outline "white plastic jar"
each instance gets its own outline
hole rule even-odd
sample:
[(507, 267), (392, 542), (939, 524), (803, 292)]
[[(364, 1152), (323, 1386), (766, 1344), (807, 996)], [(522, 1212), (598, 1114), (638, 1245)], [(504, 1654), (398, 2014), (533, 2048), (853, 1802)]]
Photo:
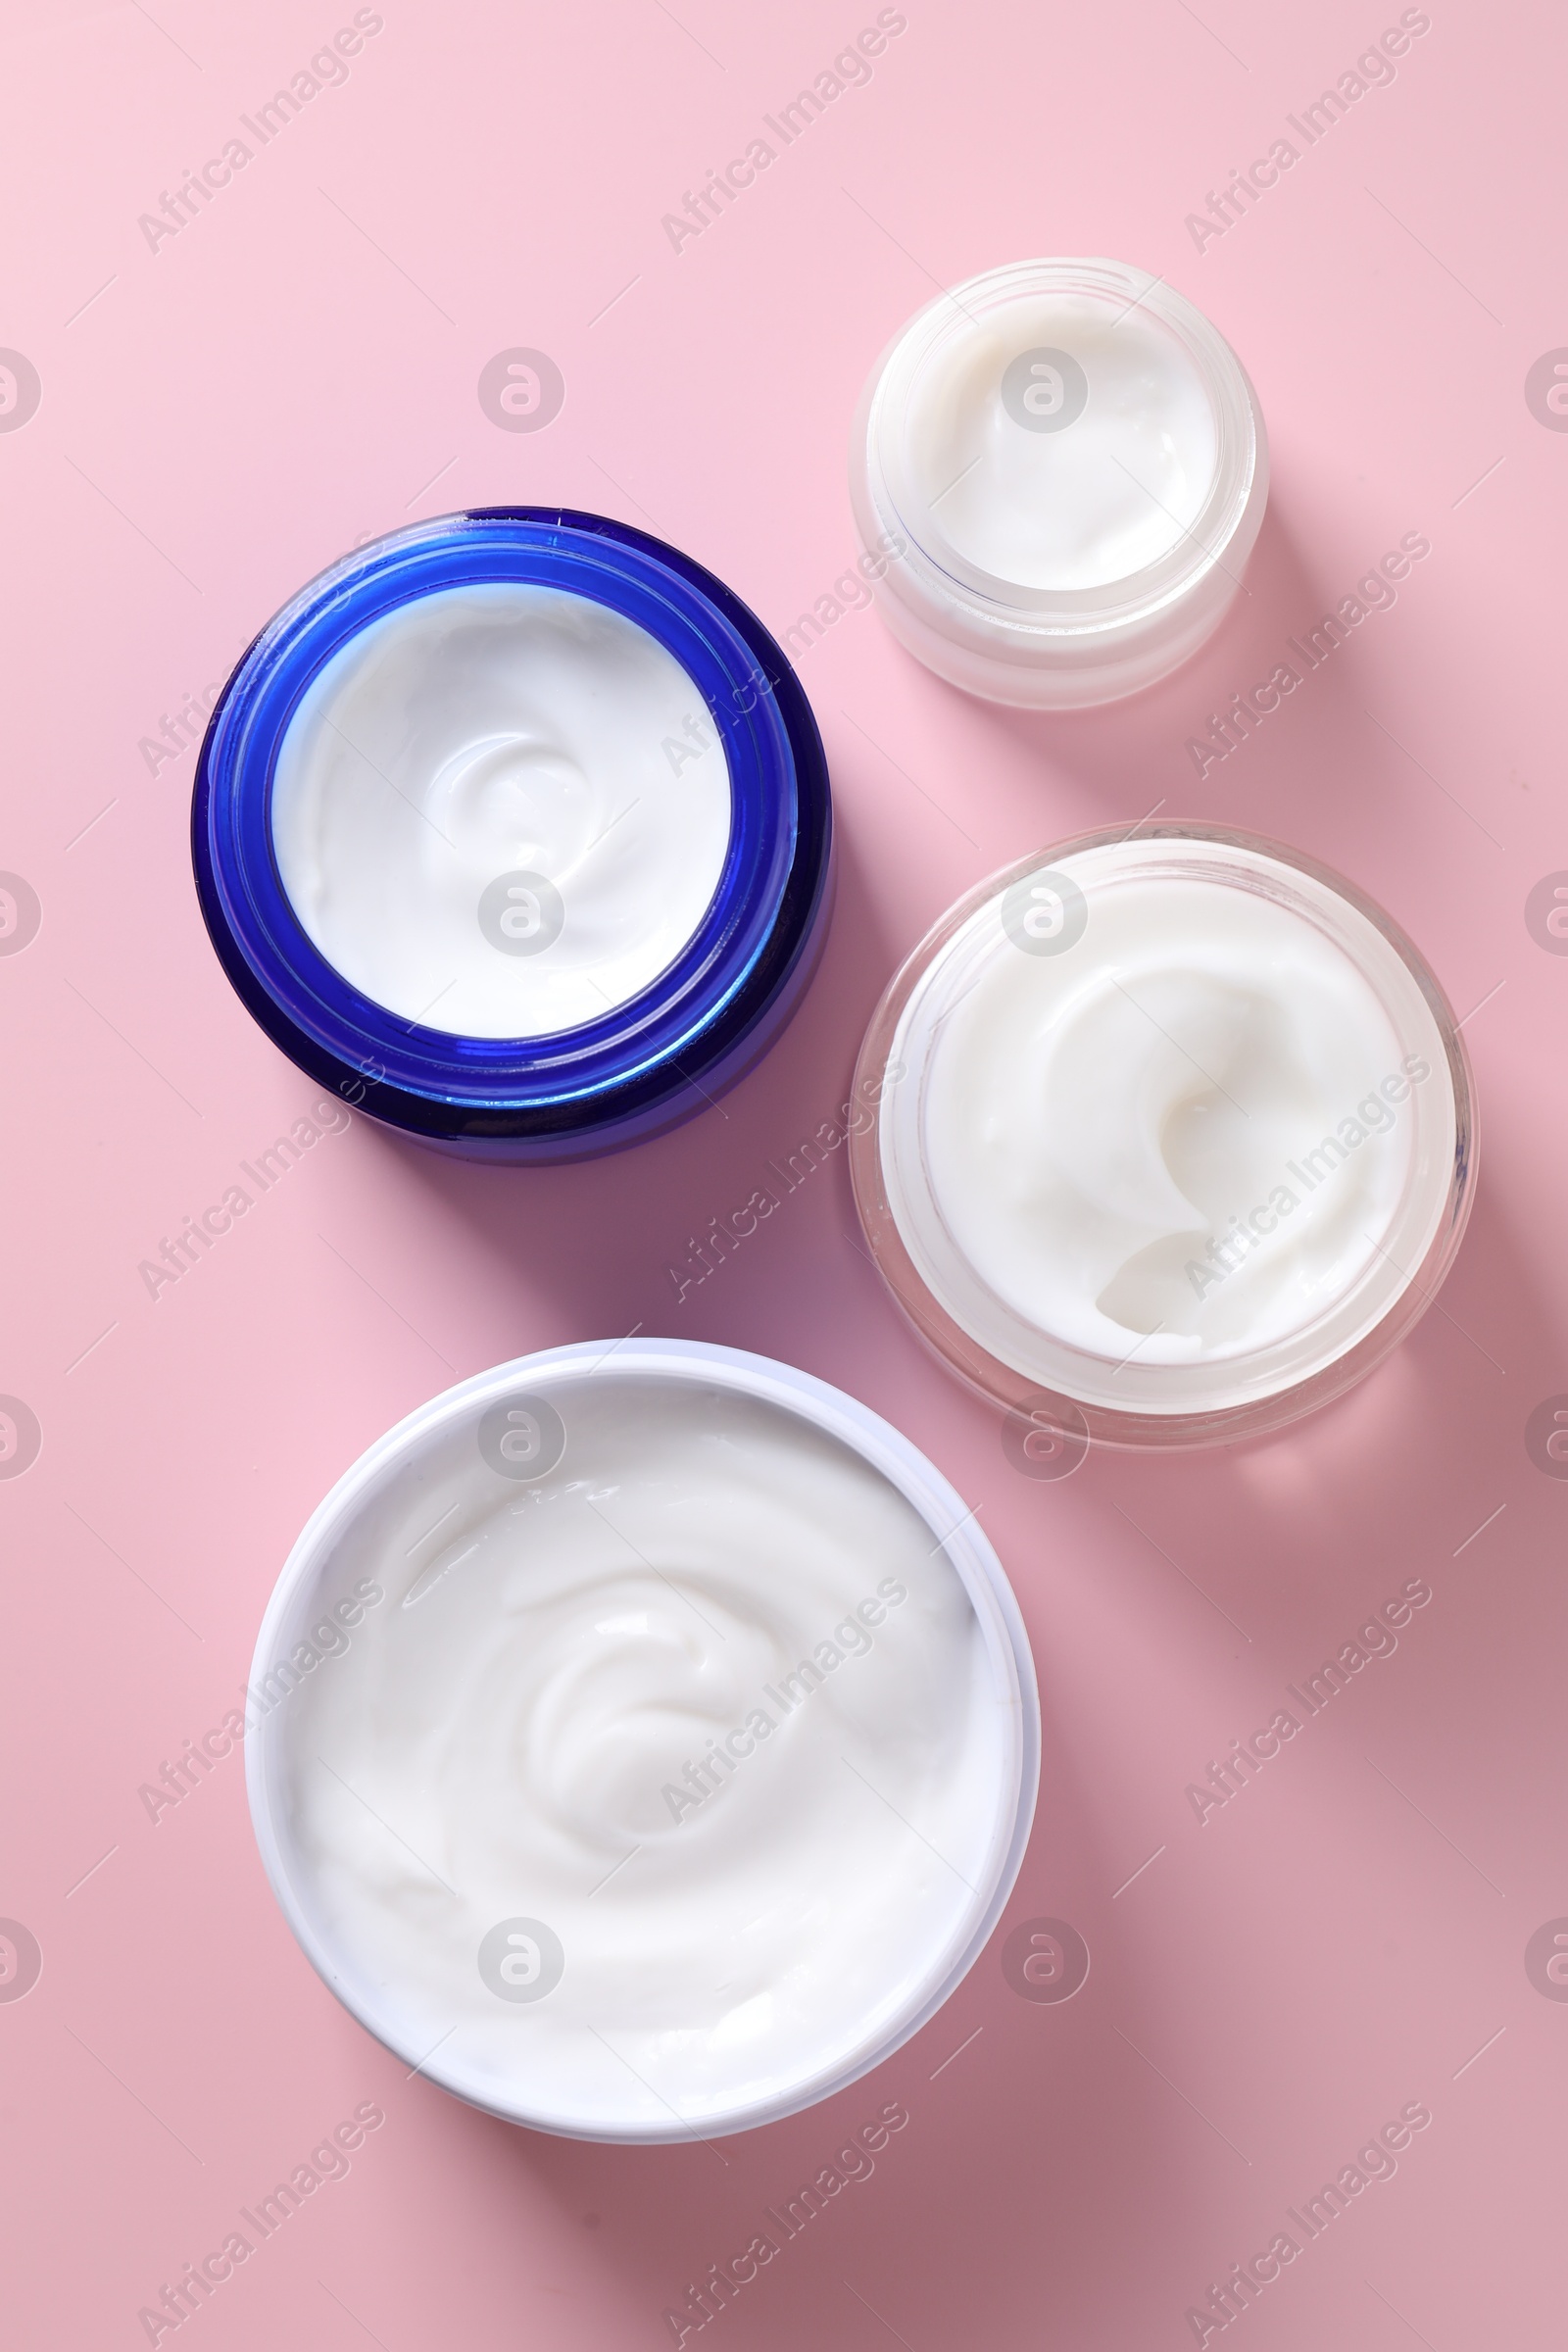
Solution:
[(850, 1144), (856, 1198), (877, 1262), (914, 1325), (951, 1366), (1042, 1437), (1028, 1462), (1069, 1467), (1086, 1443), (1157, 1448), (1222, 1442), (1275, 1428), (1336, 1396), (1370, 1369), (1419, 1318), (1453, 1258), (1474, 1196), (1473, 1086), (1457, 1024), (1435, 977), (1389, 916), (1342, 877), (1279, 845), (1211, 827), (1159, 826), (1129, 838), (1111, 831), (1078, 837), (988, 878), (945, 915), (893, 980), (864, 1042), (856, 1084), (877, 1091), (878, 1118)]
[(982, 1950), (1017, 1875), (1036, 1800), (1040, 1732), (1033, 1670), (1016, 1601), (972, 1511), (906, 1440), (848, 1396), (792, 1368), (719, 1347), (633, 1341), (556, 1348), (467, 1380), (405, 1420), (349, 1471), (303, 1531), (265, 1615), (248, 1694), (247, 1779), (260, 1852), (292, 1931), (332, 1990), (400, 2058), (474, 2105), (546, 2131), (607, 2140), (659, 2141), (731, 2132), (794, 2112), (855, 2081), (925, 2024)]
[(1105, 259), (1047, 259), (993, 270), (935, 299), (899, 332), (875, 367), (857, 414), (851, 445), (851, 495), (862, 547), (875, 558), (878, 604), (893, 634), (927, 666), (968, 692), (1013, 706), (1061, 710), (1103, 704), (1156, 682), (1192, 656), (1219, 624), (1237, 592), (1266, 506), (1269, 462), (1262, 416), (1245, 370), (1224, 338), (1189, 301), (1145, 271)]

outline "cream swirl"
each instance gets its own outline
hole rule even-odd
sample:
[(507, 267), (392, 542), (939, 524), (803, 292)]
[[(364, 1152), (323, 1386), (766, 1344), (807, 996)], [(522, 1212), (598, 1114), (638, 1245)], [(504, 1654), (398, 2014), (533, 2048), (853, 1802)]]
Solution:
[[(373, 1567), (389, 1601), (290, 1702), (287, 1803), (311, 1905), (332, 1944), (370, 1984), (392, 1985), (412, 2038), (446, 2036), (470, 2079), (612, 2129), (703, 2120), (813, 2080), (897, 2018), (945, 1952), (959, 1946), (1013, 1819), (1005, 1764), (1012, 1725), (971, 1599), (915, 1507), (849, 1446), (773, 1403), (696, 1382), (663, 1385), (609, 1370), (564, 1396), (558, 1431), (519, 1465), (542, 1473), (517, 1477), (470, 1427), (449, 1433), (385, 1491), (332, 1556), (333, 1583)], [(484, 1939), (512, 1922), (520, 1992), (499, 1997)], [(532, 1436), (555, 1408), (524, 1397), (515, 1412)]]
[(1093, 846), (1001, 888), (958, 927), (912, 987), (892, 1049), (911, 1075), (882, 1098), (880, 1139), (889, 1201), (919, 1274), (953, 1318), (1002, 1361), (1071, 1396), (1124, 1410), (1210, 1409), (1310, 1375), (1385, 1314), (1436, 1234), (1453, 1165), (1456, 1112), (1441, 1033), (1412, 971), (1370, 919), (1325, 882), (1248, 848), (1199, 838)]
[(638, 623), (585, 597), (529, 583), (482, 583), (431, 593), (383, 614), (348, 642), (312, 681), (286, 730), (273, 780), (271, 819), (277, 865), (292, 906), (317, 949), (361, 992), (402, 1017), (462, 1036), (546, 1036), (595, 1020), (648, 988), (694, 935), (720, 880), (730, 835), (730, 779), (724, 749), (695, 682)]

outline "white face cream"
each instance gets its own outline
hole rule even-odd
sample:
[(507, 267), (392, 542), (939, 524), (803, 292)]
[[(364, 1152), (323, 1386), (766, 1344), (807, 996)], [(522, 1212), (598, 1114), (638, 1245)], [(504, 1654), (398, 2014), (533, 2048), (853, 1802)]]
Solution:
[(1201, 514), (1214, 482), (1218, 436), (1213, 405), (1200, 369), (1178, 336), (1139, 305), (1116, 309), (1084, 293), (1024, 294), (974, 328), (940, 342), (911, 385), (905, 422), (906, 477), (942, 538), (980, 573), (1029, 589), (1079, 591), (1101, 588), (1139, 573), (1180, 545)]
[(1047, 260), (995, 270), (960, 285), (921, 311), (887, 348), (865, 390), (851, 440), (851, 495), (888, 626), (931, 668), (969, 691), (1027, 708), (1074, 708), (1108, 701), (1167, 675), (1213, 631), (1236, 593), (1264, 511), (1269, 467), (1261, 416), (1243, 368), (1213, 325), (1167, 285), (1113, 260)]
[(1357, 1346), (1396, 1305), (1446, 1224), (1455, 1176), (1458, 1119), (1449, 1052), (1426, 983), (1402, 948), (1328, 879), (1233, 839), (1178, 836), (1080, 846), (986, 886), (913, 961), (890, 1047), (905, 1075), (882, 1095), (878, 1152), (888, 1209), (918, 1284), (986, 1355), (1047, 1389), (1108, 1413), (1186, 1415), (1223, 1413), (1301, 1385)]
[[(605, 2137), (679, 2137), (785, 2113), (870, 2064), (925, 2015), (977, 1949), (1010, 1884), (1033, 1797), (1016, 1654), (974, 1552), (943, 1547), (962, 1505), (936, 1526), (885, 1470), (808, 1408), (821, 1387), (794, 1374), (795, 1400), (728, 1369), (759, 1361), (709, 1349), (678, 1378), (628, 1361), (625, 1347), (532, 1360), (437, 1401), (417, 1439), (397, 1432), (319, 1513), (264, 1629), (252, 1700), (271, 1671), (275, 1711), (252, 1747), (253, 1804), (278, 1825), (296, 1932), (371, 2028), (464, 2096), (548, 2128)], [(333, 1640), (332, 1601), (352, 1593), (354, 1626)], [(277, 1662), (293, 1658), (295, 1690), (278, 1690)]]
[(588, 1024), (637, 996), (672, 963), (697, 930), (718, 884), (730, 839), (731, 792), (725, 750), (697, 685), (675, 659), (636, 622), (584, 596), (527, 582), (496, 582), (448, 588), (411, 601), (365, 626), (315, 677), (286, 728), (272, 783), (271, 831), (282, 886), (312, 944), (361, 993), (410, 1022), (471, 1038), (538, 1038)]

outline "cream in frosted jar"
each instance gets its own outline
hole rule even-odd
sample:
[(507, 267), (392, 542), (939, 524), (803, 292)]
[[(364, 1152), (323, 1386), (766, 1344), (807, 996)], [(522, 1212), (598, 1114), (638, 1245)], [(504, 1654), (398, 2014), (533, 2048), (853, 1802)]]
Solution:
[[(448, 1394), (368, 1455), (306, 1530), (264, 1626), (253, 1685), (275, 1702), (251, 1749), (253, 1810), (272, 1880), (308, 1953), (371, 2030), (461, 2095), (525, 2122), (591, 2137), (661, 2139), (740, 2128), (809, 2102), (875, 2063), (928, 2016), (979, 1949), (1013, 1881), (1034, 1797), (1033, 1687), (1014, 1603), (971, 1513), (887, 1426), (806, 1376), (723, 1349), (634, 1344), (536, 1356)], [(277, 1675), (339, 1592), (383, 1595), (313, 1670)]]
[(874, 369), (853, 429), (851, 490), (864, 548), (893, 556), (875, 571), (884, 618), (908, 649), (953, 682), (993, 700), (1038, 708), (1081, 708), (1135, 691), (1173, 670), (1214, 630), (1237, 591), (1266, 502), (1268, 464), (1261, 415), (1241, 365), (1209, 321), (1173, 290), (1123, 263), (1052, 259), (993, 270), (937, 299), (901, 331)]
[(1189, 1444), (1275, 1425), (1358, 1378), (1421, 1311), (1456, 1246), (1472, 1193), (1474, 1158), (1468, 1071), (1450, 1012), (1428, 969), (1387, 917), (1338, 878), (1271, 845), (1200, 828), (1167, 828), (1140, 837), (1089, 836), (993, 878), (953, 910), (899, 975), (868, 1035), (861, 1074), (897, 1072), (855, 1162), (858, 1200), (884, 1271), (916, 1323), (956, 1367), (1017, 1411), (1068, 1399), (1063, 1425), (1112, 1444)]

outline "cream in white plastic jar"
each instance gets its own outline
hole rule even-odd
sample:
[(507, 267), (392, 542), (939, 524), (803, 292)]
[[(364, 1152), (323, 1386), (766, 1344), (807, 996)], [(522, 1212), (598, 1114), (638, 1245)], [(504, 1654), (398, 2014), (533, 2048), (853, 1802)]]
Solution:
[(567, 589), (517, 581), (469, 583), (408, 602), (369, 623), (328, 662), (302, 697), (279, 749), (270, 802), (273, 843), (284, 889), (313, 945), (360, 992), (404, 1019), (464, 1037), (543, 1037), (592, 1022), (642, 993), (695, 934), (719, 881), (730, 837), (731, 794), (726, 754), (697, 686), (673, 656), (631, 617)]
[(992, 878), (947, 916), (897, 978), (868, 1035), (859, 1076), (899, 1070), (853, 1160), (861, 1213), (885, 1273), (917, 1325), (957, 1369), (1016, 1411), (1069, 1399), (1063, 1426), (1116, 1445), (1192, 1444), (1274, 1426), (1358, 1378), (1421, 1311), (1456, 1246), (1473, 1191), (1474, 1152), (1469, 1075), (1451, 1013), (1428, 968), (1388, 918), (1339, 878), (1272, 845), (1209, 829), (1170, 827), (1129, 839), (1091, 835)]
[(1121, 263), (1096, 259), (1028, 262), (985, 273), (937, 298), (899, 333), (874, 369), (856, 419), (851, 450), (851, 493), (864, 549), (895, 552), (876, 587), (885, 620), (908, 650), (950, 681), (986, 698), (1026, 707), (1066, 709), (1101, 704), (1154, 682), (1187, 660), (1216, 627), (1236, 594), (1267, 502), (1268, 449), (1256, 398), (1234, 353), (1204, 317), (1171, 288)]
[[(252, 1680), (251, 1795), (263, 1854), (294, 1931), (332, 1987), (379, 2037), (463, 2097), (537, 2127), (593, 2137), (660, 2140), (736, 2129), (792, 2111), (863, 2073), (925, 2020), (976, 1955), (1012, 1886), (1033, 1807), (1038, 1750), (1034, 1683), (1015, 1603), (972, 1515), (919, 1454), (872, 1415), (809, 1377), (728, 1349), (635, 1343), (555, 1350), (466, 1382), (405, 1423), (352, 1471), (303, 1535), (267, 1615)], [(342, 1593), (354, 1622), (331, 1635)]]

